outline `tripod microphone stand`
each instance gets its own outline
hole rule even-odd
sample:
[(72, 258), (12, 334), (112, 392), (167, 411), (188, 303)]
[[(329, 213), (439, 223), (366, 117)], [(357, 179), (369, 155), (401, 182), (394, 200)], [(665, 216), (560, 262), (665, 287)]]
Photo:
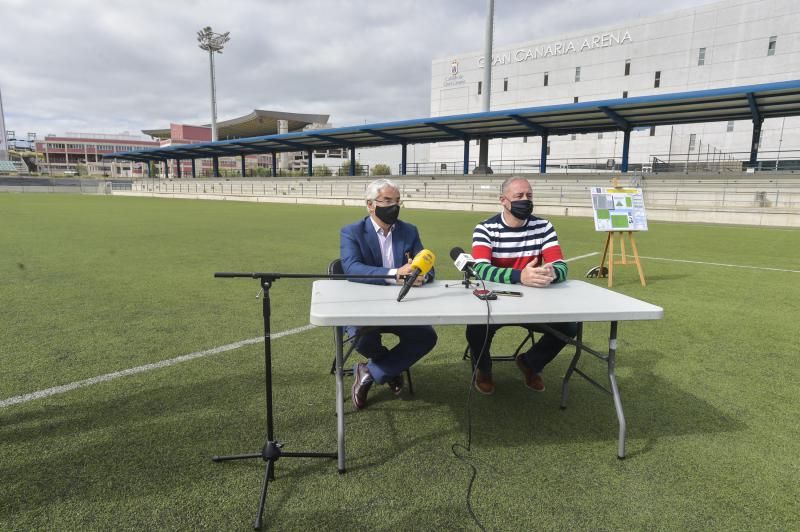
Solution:
[(266, 407), (265, 413), (266, 427), (266, 436), (264, 445), (260, 451), (233, 455), (220, 456), (216, 455), (211, 458), (215, 462), (260, 458), (266, 462), (264, 475), (262, 482), (258, 509), (253, 528), (257, 530), (261, 529), (269, 482), (276, 480), (274, 476), (275, 463), (280, 457), (301, 458), (338, 458), (338, 452), (327, 453), (321, 452), (286, 452), (282, 450), (283, 444), (275, 439), (273, 420), (272, 376), (272, 360), (270, 318), (271, 318), (270, 290), (275, 280), (283, 278), (330, 279), (393, 278), (395, 276), (385, 275), (309, 274), (256, 273), (216, 272), (213, 277), (222, 278), (246, 278), (259, 279), (263, 291), (262, 308), (264, 331), (264, 352)]

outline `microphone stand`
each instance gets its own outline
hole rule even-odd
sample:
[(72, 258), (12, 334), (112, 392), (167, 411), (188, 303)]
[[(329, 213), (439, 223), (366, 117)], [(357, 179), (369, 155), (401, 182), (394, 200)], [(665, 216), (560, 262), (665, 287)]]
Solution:
[(275, 439), (273, 420), (271, 331), (270, 327), (271, 309), (269, 291), (275, 281), (281, 278), (336, 279), (395, 278), (390, 275), (311, 274), (262, 273), (216, 272), (213, 277), (220, 278), (247, 278), (258, 279), (263, 290), (262, 307), (264, 330), (264, 353), (266, 406), (265, 410), (266, 432), (265, 443), (260, 451), (234, 455), (220, 456), (216, 455), (212, 457), (212, 461), (217, 462), (236, 460), (260, 458), (266, 463), (262, 482), (258, 509), (253, 528), (257, 530), (261, 529), (269, 482), (275, 480), (274, 473), (275, 463), (281, 457), (334, 458), (338, 458), (338, 452), (329, 453), (319, 452), (286, 452), (282, 450), (283, 444)]

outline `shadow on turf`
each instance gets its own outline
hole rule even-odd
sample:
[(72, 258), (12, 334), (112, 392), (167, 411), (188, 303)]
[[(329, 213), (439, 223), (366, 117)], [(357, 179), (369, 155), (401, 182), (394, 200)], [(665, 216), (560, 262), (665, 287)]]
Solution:
[[(566, 410), (559, 409), (562, 378), (569, 356), (562, 355), (545, 373), (547, 389), (544, 393), (534, 393), (525, 387), (518, 369), (511, 363), (494, 363), (494, 374), (497, 391), (492, 397), (472, 393), (472, 416), (473, 438), (485, 447), (497, 446), (508, 447), (534, 443), (557, 444), (593, 441), (609, 441), (609, 456), (615, 456), (618, 424), (612, 398), (575, 374), (571, 380)], [(639, 350), (636, 356), (625, 361), (625, 372), (617, 371), (627, 426), (628, 458), (647, 452), (658, 439), (686, 434), (710, 434), (741, 431), (745, 425), (689, 392), (652, 372), (652, 363), (660, 357), (658, 352)], [(450, 406), (462, 432), (466, 433), (466, 405), (469, 364), (453, 353), (455, 361), (436, 367), (421, 366), (415, 370), (418, 399), (430, 403), (444, 404)], [(601, 383), (607, 384), (604, 365), (590, 357), (583, 357), (579, 367)], [(634, 440), (647, 440), (647, 444), (640, 449), (633, 444)]]

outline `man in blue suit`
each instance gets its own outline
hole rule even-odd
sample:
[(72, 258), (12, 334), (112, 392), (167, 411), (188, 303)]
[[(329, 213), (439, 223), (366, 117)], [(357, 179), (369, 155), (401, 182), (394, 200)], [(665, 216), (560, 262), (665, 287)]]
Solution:
[[(381, 275), (393, 275), (394, 279), (363, 279), (354, 281), (376, 284), (403, 284), (403, 277), (411, 273), (410, 263), (414, 256), (423, 249), (417, 228), (398, 219), (401, 205), (399, 187), (389, 179), (378, 179), (369, 184), (366, 191), (366, 205), (369, 215), (358, 222), (343, 227), (340, 234), (340, 255), (344, 272), (348, 274)], [(354, 367), (354, 383), (352, 389), (352, 400), (356, 411), (366, 407), (367, 393), (374, 382), (387, 383), (394, 394), (399, 396), (403, 387), (402, 373), (433, 348), (437, 340), (437, 336), (432, 326), (390, 326), (374, 328), (364, 328), (360, 331), (349, 328), (350, 333), (359, 333), (355, 349), (370, 360), (366, 363), (357, 363)], [(399, 343), (389, 350), (382, 344), (382, 334), (392, 334), (398, 337)], [(433, 268), (427, 275), (416, 279), (415, 285), (419, 286), (434, 279)]]

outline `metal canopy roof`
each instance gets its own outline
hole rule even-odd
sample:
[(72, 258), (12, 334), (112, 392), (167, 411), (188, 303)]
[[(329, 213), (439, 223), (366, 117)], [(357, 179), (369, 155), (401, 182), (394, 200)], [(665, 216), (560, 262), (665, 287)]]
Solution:
[(104, 157), (140, 161), (198, 158), (337, 148), (351, 148), (403, 144), (431, 143), (482, 138), (504, 138), (541, 135), (559, 135), (633, 129), (638, 127), (736, 120), (752, 120), (758, 122), (764, 119), (800, 115), (800, 79), (783, 82), (608, 100), (525, 108), (446, 116), (273, 135), (205, 143), (168, 146), (160, 148), (108, 154)]

